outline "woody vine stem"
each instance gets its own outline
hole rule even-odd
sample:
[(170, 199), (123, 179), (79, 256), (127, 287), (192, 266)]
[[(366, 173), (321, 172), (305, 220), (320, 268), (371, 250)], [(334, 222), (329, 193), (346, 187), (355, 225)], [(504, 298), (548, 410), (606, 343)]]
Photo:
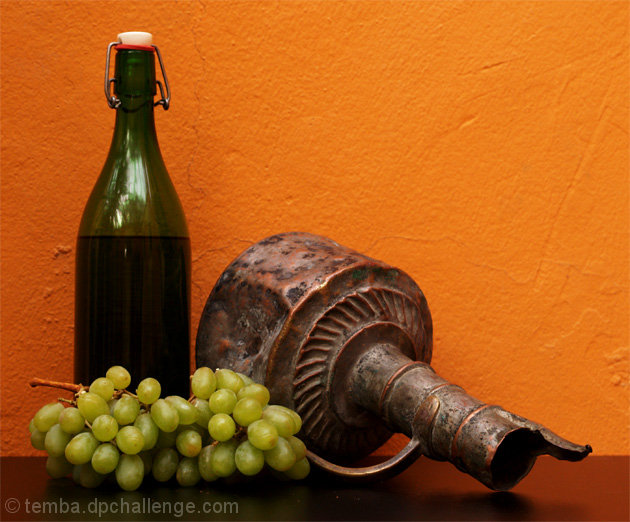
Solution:
[[(66, 390), (72, 392), (76, 395), (80, 393), (89, 391), (89, 386), (85, 386), (82, 384), (77, 384), (64, 382), (54, 381), (46, 379), (36, 378), (32, 378), (28, 384), (32, 387), (49, 387)], [(117, 399), (124, 394), (137, 398), (135, 394), (125, 389), (123, 390), (116, 390), (112, 398)], [(60, 397), (59, 402), (70, 402), (66, 399), (61, 399)]]

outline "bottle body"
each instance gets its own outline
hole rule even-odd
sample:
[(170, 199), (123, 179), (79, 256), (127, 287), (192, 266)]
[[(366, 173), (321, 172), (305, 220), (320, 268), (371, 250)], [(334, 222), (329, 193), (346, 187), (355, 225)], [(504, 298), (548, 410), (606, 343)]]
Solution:
[(185, 237), (149, 236), (79, 236), (77, 242), (75, 360), (77, 382), (87, 383), (99, 376), (103, 376), (110, 366), (121, 365), (129, 369), (135, 381), (132, 388), (137, 384), (137, 379), (152, 376), (158, 379), (167, 393), (185, 395), (189, 370), (189, 356), (188, 345), (190, 337), (190, 239)]
[(121, 102), (117, 109), (115, 130), (107, 160), (85, 207), (77, 239), (75, 289), (75, 380), (87, 385), (113, 365), (124, 365), (132, 375), (131, 390), (144, 377), (155, 377), (162, 383), (164, 393), (185, 395), (188, 391), (190, 340), (190, 285), (191, 259), (190, 240), (182, 207), (166, 169), (158, 145), (153, 114), (153, 97), (155, 93), (155, 65), (152, 51), (123, 50), (117, 52), (115, 91)]

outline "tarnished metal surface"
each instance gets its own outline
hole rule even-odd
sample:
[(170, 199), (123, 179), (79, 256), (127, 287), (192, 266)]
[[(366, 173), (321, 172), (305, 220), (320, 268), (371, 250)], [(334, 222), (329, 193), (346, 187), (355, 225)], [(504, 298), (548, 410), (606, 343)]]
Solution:
[[(429, 366), (432, 350), (432, 323), (425, 297), (412, 279), (403, 272), (340, 245), (327, 238), (304, 233), (291, 233), (269, 237), (246, 250), (223, 273), (208, 299), (199, 326), (196, 349), (197, 366), (228, 367), (247, 374), (270, 387), (273, 401), (295, 408), (304, 420), (301, 435), (311, 450), (311, 461), (335, 474), (357, 480), (382, 476), (401, 470), (421, 453), (438, 460), (449, 460), (493, 489), (509, 489), (528, 472), (537, 455), (547, 453), (561, 459), (578, 460), (590, 452), (590, 447), (574, 445), (542, 427), (494, 406), (487, 406), (437, 375)], [(357, 470), (343, 466), (366, 455), (382, 444), (396, 430), (411, 436), (411, 442), (400, 455), (381, 465)]]
[(295, 233), (272, 236), (250, 247), (230, 265), (219, 279), (206, 304), (199, 326), (196, 349), (197, 365), (229, 367), (247, 374), (269, 386), (273, 401), (295, 408), (304, 418), (302, 434), (310, 448), (327, 457), (346, 463), (369, 454), (389, 438), (391, 434), (379, 418), (345, 398), (345, 394), (332, 384), (335, 372), (341, 374), (351, 367), (357, 339), (367, 334), (370, 339), (395, 340), (408, 357), (428, 361), (431, 357), (432, 324), (425, 298), (413, 280), (402, 272), (340, 245), (329, 239), (308, 234)]

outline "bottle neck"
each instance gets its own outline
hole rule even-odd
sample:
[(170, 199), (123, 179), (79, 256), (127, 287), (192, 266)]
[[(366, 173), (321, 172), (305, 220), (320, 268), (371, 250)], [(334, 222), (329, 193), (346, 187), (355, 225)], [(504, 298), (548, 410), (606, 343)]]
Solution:
[(120, 153), (122, 151), (135, 151), (150, 154), (159, 153), (159, 147), (155, 125), (154, 114), (153, 97), (141, 100), (137, 98), (133, 100), (134, 109), (122, 104), (116, 109), (116, 118), (114, 131), (111, 148), (112, 152)]
[(115, 87), (114, 91), (121, 103), (116, 110), (116, 121), (111, 151), (119, 153), (124, 150), (150, 154), (159, 153), (159, 149), (154, 116), (154, 97), (156, 93), (155, 68), (155, 58), (153, 52), (129, 49), (117, 51), (115, 71)]

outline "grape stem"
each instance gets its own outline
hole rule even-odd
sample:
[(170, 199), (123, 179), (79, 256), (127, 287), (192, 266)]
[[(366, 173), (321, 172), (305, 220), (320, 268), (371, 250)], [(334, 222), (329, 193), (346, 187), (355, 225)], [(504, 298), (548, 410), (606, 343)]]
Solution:
[(31, 387), (36, 387), (40, 386), (57, 388), (62, 389), (76, 393), (85, 390), (86, 392), (90, 388), (82, 385), (83, 384), (78, 384), (59, 382), (45, 379), (37, 378), (33, 378), (29, 383)]

